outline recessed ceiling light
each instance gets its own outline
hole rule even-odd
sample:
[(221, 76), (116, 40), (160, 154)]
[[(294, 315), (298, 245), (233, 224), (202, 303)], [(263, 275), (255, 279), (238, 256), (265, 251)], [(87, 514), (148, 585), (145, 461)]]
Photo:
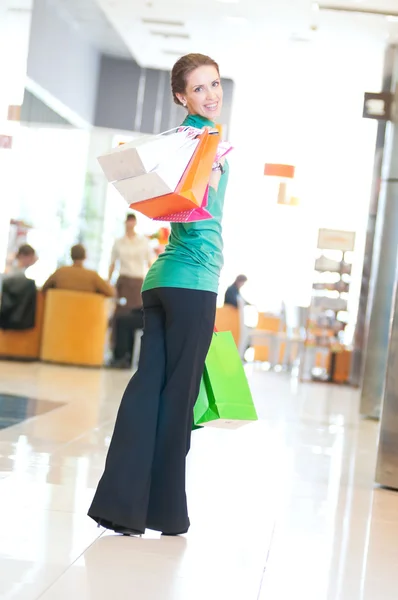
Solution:
[(149, 25), (159, 25), (163, 26), (180, 27), (184, 27), (185, 23), (181, 21), (165, 20), (158, 19), (152, 18), (141, 18), (142, 22)]
[(393, 22), (398, 22), (398, 15), (389, 15), (386, 17), (388, 21)]

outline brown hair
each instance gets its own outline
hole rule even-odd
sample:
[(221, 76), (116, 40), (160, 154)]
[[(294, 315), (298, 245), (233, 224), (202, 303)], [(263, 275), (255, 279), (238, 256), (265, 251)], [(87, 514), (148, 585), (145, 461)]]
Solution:
[(26, 257), (35, 255), (35, 251), (33, 247), (28, 244), (24, 244), (19, 247), (17, 254), (17, 258), (22, 257)]
[(202, 54), (192, 53), (181, 57), (175, 64), (171, 73), (171, 86), (174, 102), (177, 104), (182, 105), (176, 94), (184, 94), (186, 90), (187, 78), (190, 73), (201, 66), (214, 66), (220, 75), (219, 66), (211, 57)]
[(86, 258), (86, 251), (84, 246), (80, 244), (76, 244), (78, 245), (74, 245), (71, 249), (71, 255), (72, 261), (83, 260), (87, 259)]
[(131, 220), (137, 221), (137, 217), (136, 217), (135, 213), (128, 213), (126, 217), (126, 222), (127, 222)]
[(237, 276), (235, 282), (237, 283), (241, 283), (243, 284), (247, 282), (248, 280), (247, 276), (246, 276), (242, 274)]

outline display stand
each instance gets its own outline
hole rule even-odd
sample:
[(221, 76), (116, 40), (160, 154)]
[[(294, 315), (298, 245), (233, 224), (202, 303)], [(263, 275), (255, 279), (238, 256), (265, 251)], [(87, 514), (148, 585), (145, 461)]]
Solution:
[(348, 312), (352, 265), (350, 258), (355, 245), (355, 232), (320, 229), (318, 237), (317, 252), (315, 263), (311, 303), (309, 308), (304, 352), (300, 368), (300, 377), (302, 381), (317, 381), (339, 383), (348, 383), (350, 368), (351, 349), (345, 345), (345, 330), (350, 317)]

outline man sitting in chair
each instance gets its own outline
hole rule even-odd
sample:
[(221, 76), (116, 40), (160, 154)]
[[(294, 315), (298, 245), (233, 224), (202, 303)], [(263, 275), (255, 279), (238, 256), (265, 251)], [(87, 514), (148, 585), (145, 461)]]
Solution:
[(100, 277), (96, 271), (91, 270), (84, 268), (84, 262), (86, 258), (86, 251), (83, 245), (77, 244), (71, 248), (71, 257), (74, 265), (69, 266), (65, 266), (58, 269), (50, 276), (44, 284), (42, 290), (44, 292), (52, 288), (67, 290), (102, 294), (107, 297), (113, 297), (115, 292), (112, 286)]
[(15, 263), (7, 274), (0, 277), (0, 328), (7, 330), (24, 330), (33, 328), (35, 324), (36, 308), (36, 285), (34, 281), (26, 277), (25, 273), (28, 268), (35, 264), (37, 257), (34, 248), (28, 244), (23, 244), (19, 249), (15, 258)]

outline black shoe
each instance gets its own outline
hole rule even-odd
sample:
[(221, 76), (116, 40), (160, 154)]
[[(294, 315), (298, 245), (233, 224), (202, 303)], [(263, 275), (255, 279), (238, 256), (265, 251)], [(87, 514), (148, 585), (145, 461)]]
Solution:
[(103, 527), (109, 530), (113, 530), (117, 533), (128, 536), (140, 536), (144, 534), (144, 532), (122, 526), (119, 526), (109, 521), (103, 519), (99, 519), (95, 518), (98, 527)]
[(161, 536), (172, 537), (173, 537), (186, 534), (188, 530), (183, 531), (178, 533), (170, 533), (162, 532)]
[(114, 529), (115, 533), (121, 534), (125, 536), (139, 536), (139, 537), (143, 535), (143, 532), (137, 530), (131, 529), (124, 527), (117, 527), (117, 525)]

